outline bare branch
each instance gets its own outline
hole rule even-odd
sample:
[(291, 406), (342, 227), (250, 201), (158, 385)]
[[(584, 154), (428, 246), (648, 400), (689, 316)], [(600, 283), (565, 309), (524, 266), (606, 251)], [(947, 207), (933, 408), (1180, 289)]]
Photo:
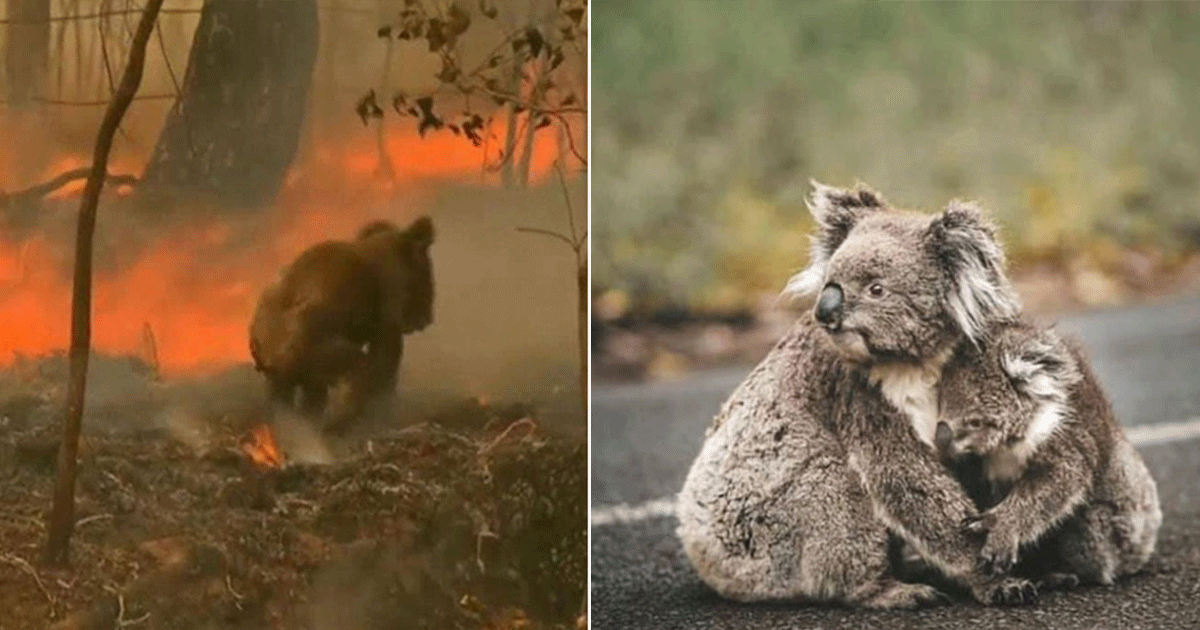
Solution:
[[(74, 169), (60, 174), (48, 181), (25, 189), (7, 193), (0, 191), (0, 206), (19, 198), (31, 197), (38, 198), (48, 195), (71, 182), (88, 177), (92, 168), (88, 166)], [(110, 185), (119, 186), (135, 186), (138, 180), (135, 176), (127, 174), (114, 175), (106, 172), (105, 179)]]
[(53, 607), (55, 600), (46, 588), (39, 574), (29, 562), (15, 555), (6, 553), (0, 555), (0, 561), (14, 565), (33, 578), (38, 588)]
[(577, 247), (576, 243), (566, 236), (560, 233), (539, 228), (529, 227), (518, 227), (515, 229), (519, 232), (532, 233), (540, 234), (558, 239), (562, 241), (574, 249)]
[[(107, 100), (79, 101), (73, 101), (40, 97), (34, 97), (31, 101), (43, 105), (77, 107), (89, 107), (106, 106), (111, 102)], [(159, 94), (155, 95), (143, 95), (131, 99), (135, 101), (176, 99), (177, 95), (173, 94)], [(6, 105), (11, 104), (6, 100), (0, 100), (0, 105)]]
[[(142, 9), (126, 9), (120, 10), (99, 11), (87, 14), (55, 16), (46, 19), (36, 20), (14, 19), (0, 19), (0, 25), (18, 25), (63, 22), (80, 20), (103, 19), (129, 14), (140, 14)], [(161, 9), (160, 14), (199, 14), (201, 9)]]

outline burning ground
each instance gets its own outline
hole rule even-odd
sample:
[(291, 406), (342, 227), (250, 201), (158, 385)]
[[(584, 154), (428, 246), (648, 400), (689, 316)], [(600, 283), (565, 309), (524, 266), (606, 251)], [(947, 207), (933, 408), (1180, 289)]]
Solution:
[[(3, 374), (0, 462), (0, 603), (2, 628), (114, 628), (133, 623), (146, 628), (284, 628), (309, 629), (570, 627), (581, 612), (586, 581), (586, 445), (540, 427), (537, 410), (525, 404), (483, 404), (474, 398), (440, 406), (420, 422), (401, 428), (380, 423), (335, 446), (338, 455), (324, 464), (287, 463), (281, 468), (253, 462), (247, 425), (257, 415), (252, 396), (234, 397), (235, 372), (178, 384), (156, 383), (136, 360), (98, 357), (95, 370), (125, 383), (124, 407), (114, 399), (94, 410), (82, 447), (72, 568), (54, 571), (38, 564), (53, 479), (65, 362), (61, 356), (19, 363)], [(207, 407), (179, 403), (202, 397), (225, 400)], [(110, 416), (105, 427), (96, 415)]]

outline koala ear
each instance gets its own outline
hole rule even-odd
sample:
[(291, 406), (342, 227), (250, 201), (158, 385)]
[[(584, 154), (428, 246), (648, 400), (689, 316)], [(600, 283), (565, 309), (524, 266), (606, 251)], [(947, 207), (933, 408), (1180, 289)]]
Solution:
[(375, 220), (364, 225), (357, 234), (355, 238), (362, 239), (367, 238), (376, 234), (390, 231), (393, 232), (397, 231), (395, 225), (385, 220)]
[(817, 234), (812, 237), (810, 259), (807, 268), (791, 278), (782, 293), (786, 298), (798, 298), (814, 294), (820, 289), (829, 259), (846, 238), (854, 226), (867, 214), (887, 207), (886, 201), (877, 193), (861, 183), (850, 189), (837, 188), (824, 185), (812, 180), (813, 192), (806, 204), (817, 224)]
[(427, 216), (421, 216), (412, 223), (406, 231), (410, 242), (419, 248), (427, 248), (433, 243), (435, 234), (431, 219)]
[(1043, 334), (1020, 344), (1003, 355), (1002, 363), (1004, 370), (1018, 392), (1035, 401), (1063, 403), (1069, 398), (1069, 388), (1082, 379), (1082, 375), (1074, 358), (1064, 343), (1048, 334)]
[(975, 343), (979, 341), (990, 322), (1014, 317), (1020, 310), (1020, 302), (1004, 271), (1005, 257), (992, 225), (976, 205), (953, 200), (942, 213), (933, 218), (924, 236), (925, 246), (935, 265), (940, 268), (947, 281), (943, 296), (945, 307), (962, 332)]

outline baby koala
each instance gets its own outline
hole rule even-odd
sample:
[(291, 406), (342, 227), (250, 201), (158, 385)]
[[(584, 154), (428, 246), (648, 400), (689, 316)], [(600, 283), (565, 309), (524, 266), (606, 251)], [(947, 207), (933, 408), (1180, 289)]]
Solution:
[(980, 554), (983, 570), (994, 574), (1017, 573), (1055, 587), (1082, 583), (1111, 584), (1115, 578), (1137, 572), (1153, 553), (1162, 517), (1155, 482), (1115, 419), (1111, 406), (1078, 347), (1052, 330), (1040, 328), (1024, 320), (995, 324), (979, 345), (963, 344), (947, 363), (939, 384), (939, 422), (935, 434), (935, 448), (982, 512), (963, 526), (986, 537)]

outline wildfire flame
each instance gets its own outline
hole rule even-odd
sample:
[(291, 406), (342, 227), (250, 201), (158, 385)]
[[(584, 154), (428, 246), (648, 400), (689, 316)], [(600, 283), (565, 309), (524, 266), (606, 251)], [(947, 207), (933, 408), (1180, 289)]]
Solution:
[(253, 429), (248, 437), (242, 444), (242, 449), (256, 464), (265, 468), (278, 469), (283, 468), (285, 462), (283, 454), (279, 448), (273, 431), (268, 424), (260, 424)]
[[(496, 185), (498, 173), (481, 174), (483, 152), (451, 134), (434, 134), (421, 139), (413, 127), (391, 122), (384, 144), (390, 157), (392, 177), (380, 179), (378, 142), (373, 129), (315, 135), (298, 159), (269, 217), (270, 234), (250, 248), (229, 247), (237, 241), (239, 229), (229, 222), (215, 222), (206, 229), (192, 227), (159, 237), (148, 249), (113, 273), (97, 269), (93, 289), (92, 345), (98, 352), (139, 356), (147, 354), (151, 338), (154, 356), (148, 357), (166, 378), (211, 373), (249, 359), (246, 327), (260, 291), (286, 263), (311, 244), (335, 236), (352, 234), (363, 222), (384, 216), (400, 223), (420, 212), (419, 201), (442, 181)], [(72, 257), (70, 244), (37, 234), (18, 243), (0, 241), (0, 320), (16, 324), (0, 328), (0, 367), (9, 365), (19, 356), (37, 356), (65, 349), (68, 344)], [(47, 161), (41, 177), (15, 183), (9, 157), (0, 150), (0, 189), (13, 190), (54, 177), (65, 170), (88, 163), (86, 157), (67, 155)], [(530, 169), (531, 183), (550, 178), (558, 150), (553, 132), (536, 135)], [(110, 171), (138, 174), (146, 156), (116, 155)], [(71, 195), (84, 183), (79, 180), (53, 196)], [(503, 139), (503, 124), (491, 132)], [(6, 126), (0, 118), (0, 137)]]

